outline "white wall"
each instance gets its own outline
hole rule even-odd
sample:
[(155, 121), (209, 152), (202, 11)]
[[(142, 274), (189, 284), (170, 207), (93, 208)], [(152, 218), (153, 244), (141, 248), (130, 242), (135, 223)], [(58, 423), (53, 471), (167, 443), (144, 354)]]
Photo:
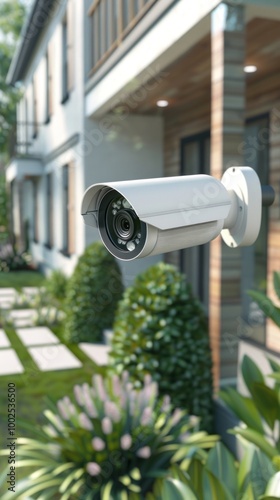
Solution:
[[(84, 61), (82, 56), (84, 41), (84, 10), (83, 3), (79, 0), (67, 0), (72, 2), (74, 14), (74, 85), (67, 101), (61, 105), (62, 95), (62, 22), (66, 12), (66, 1), (57, 2), (57, 9), (51, 16), (49, 26), (43, 34), (37, 49), (32, 59), (23, 83), (25, 89), (23, 97), (18, 107), (18, 120), (22, 122), (26, 121), (33, 122), (33, 88), (32, 83), (34, 76), (36, 80), (37, 100), (38, 134), (36, 139), (32, 139), (33, 131), (33, 125), (28, 126), (28, 141), (32, 143), (28, 148), (28, 154), (35, 154), (43, 158), (43, 162), (47, 161), (46, 157), (60, 147), (75, 134), (82, 136), (84, 121)], [(45, 164), (43, 177), (39, 179), (39, 243), (32, 243), (32, 252), (35, 259), (46, 267), (63, 269), (66, 274), (70, 274), (75, 266), (78, 256), (84, 251), (85, 232), (80, 213), (81, 196), (84, 190), (84, 179), (83, 158), (70, 148), (51, 161)], [(62, 200), (62, 167), (73, 161), (75, 162), (76, 234), (76, 254), (67, 259), (60, 251), (62, 247), (62, 219), (63, 215)], [(54, 174), (54, 245), (52, 249), (45, 248), (47, 236), (46, 197), (46, 176), (49, 172)], [(46, 78), (47, 74), (46, 57), (47, 47), (52, 45), (52, 66), (51, 71), (53, 78), (53, 111), (49, 123), (45, 125), (46, 115)], [(23, 123), (19, 128), (18, 138), (21, 142), (25, 141), (25, 127)], [(28, 114), (26, 117), (25, 98), (28, 102)], [(29, 210), (30, 220), (34, 218)], [(24, 203), (28, 203), (26, 197)], [(22, 147), (20, 152), (24, 152)], [(16, 225), (18, 226), (17, 216)]]
[[(76, 153), (83, 156), (85, 164), (85, 184), (83, 188), (87, 189), (93, 183), (135, 179), (159, 177), (163, 176), (163, 122), (161, 117), (155, 117), (132, 115), (121, 117), (110, 115), (98, 122), (89, 119), (85, 120), (85, 132), (82, 144), (76, 147)], [(124, 282), (129, 286), (137, 274), (161, 259), (160, 255), (156, 257), (140, 259), (130, 262), (119, 262), (123, 272)], [(99, 231), (86, 225), (86, 244), (99, 240)]]
[[(67, 102), (61, 105), (62, 93), (62, 21), (65, 15), (66, 9), (66, 1), (58, 2), (58, 8), (55, 14), (51, 18), (50, 24), (40, 41), (38, 48), (30, 63), (25, 79), (23, 83), (25, 91), (22, 103), (26, 95), (28, 102), (28, 121), (33, 122), (33, 102), (32, 79), (35, 74), (37, 84), (38, 120), (41, 125), (38, 129), (38, 136), (34, 141), (32, 138), (32, 126), (29, 127), (29, 135), (32, 145), (29, 149), (30, 153), (40, 153), (44, 156), (50, 153), (55, 149), (60, 146), (70, 137), (74, 134), (81, 132), (83, 125), (83, 116), (84, 112), (83, 105), (84, 99), (83, 56), (83, 3), (78, 0), (71, 0), (73, 3), (74, 17), (74, 87)], [(49, 43), (53, 45), (53, 63), (52, 70), (54, 95), (53, 93), (54, 111), (49, 124), (44, 124), (46, 117), (46, 59), (45, 57)], [(21, 103), (21, 116), (25, 104)]]

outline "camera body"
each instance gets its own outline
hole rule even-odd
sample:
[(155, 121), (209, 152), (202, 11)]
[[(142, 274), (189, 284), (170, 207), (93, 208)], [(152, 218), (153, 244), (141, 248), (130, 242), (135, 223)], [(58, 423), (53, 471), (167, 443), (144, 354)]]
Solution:
[(254, 243), (260, 228), (262, 198), (260, 182), (254, 170), (249, 167), (234, 167), (226, 171), (221, 181), (207, 175), (180, 176), (94, 184), (88, 188), (84, 195), (82, 203), (82, 215), (86, 224), (98, 228), (102, 241), (110, 252), (119, 259), (129, 261), (206, 243), (212, 240), (221, 233), (226, 243), (233, 247)]

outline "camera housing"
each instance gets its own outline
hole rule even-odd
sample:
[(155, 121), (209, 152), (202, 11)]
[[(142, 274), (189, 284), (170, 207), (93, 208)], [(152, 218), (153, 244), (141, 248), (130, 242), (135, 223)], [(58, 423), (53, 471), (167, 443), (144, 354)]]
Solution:
[(160, 254), (209, 242), (221, 233), (226, 244), (232, 247), (253, 244), (258, 235), (261, 219), (262, 194), (259, 179), (254, 170), (249, 167), (232, 167), (226, 171), (221, 181), (207, 175), (198, 175), (171, 177), (94, 184), (88, 188), (84, 195), (82, 203), (82, 214), (86, 224), (98, 228), (102, 241), (110, 252), (120, 260), (129, 261), (139, 258)]

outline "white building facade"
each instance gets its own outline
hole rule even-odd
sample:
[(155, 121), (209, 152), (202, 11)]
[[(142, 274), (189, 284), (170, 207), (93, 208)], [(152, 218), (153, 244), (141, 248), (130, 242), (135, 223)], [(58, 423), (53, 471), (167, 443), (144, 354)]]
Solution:
[[(280, 267), (279, 209), (280, 121), (280, 56), (280, 0), (35, 0), (9, 72), (8, 81), (12, 84), (22, 83), (23, 96), (18, 109), (17, 151), (7, 168), (7, 181), (11, 184), (14, 232), (18, 240), (22, 238), (28, 220), (30, 245), (34, 260), (46, 270), (59, 268), (70, 274), (88, 243), (99, 239), (97, 230), (84, 225), (80, 213), (83, 193), (93, 183), (119, 180), (195, 174), (210, 174), (220, 179), (225, 169), (232, 165), (249, 165), (256, 169), (263, 184), (270, 182), (276, 190), (276, 201), (269, 211), (265, 208), (260, 235), (255, 245), (244, 250), (229, 250), (218, 237), (210, 244), (165, 255), (165, 260), (178, 266), (187, 276), (208, 314), (216, 388), (220, 380), (235, 381), (237, 373), (238, 347), (240, 338), (250, 353), (252, 341), (262, 353), (266, 349), (280, 354), (279, 332), (272, 323), (264, 319), (256, 327), (250, 315), (251, 300), (246, 291), (251, 288), (264, 289), (273, 297), (272, 272)], [(156, 257), (122, 264), (125, 283), (129, 284), (138, 272), (156, 262)], [(168, 107), (162, 109), (156, 104), (163, 99)]]
[[(20, 82), (23, 94), (17, 110), (17, 144), (15, 155), (6, 169), (6, 177), (12, 192), (13, 231), (19, 244), (28, 236), (31, 253), (35, 262), (47, 273), (53, 269), (60, 268), (67, 274), (71, 274), (79, 257), (89, 243), (99, 239), (97, 230), (85, 226), (81, 214), (81, 201), (86, 188), (95, 182), (163, 176), (163, 133), (162, 120), (156, 116), (147, 121), (144, 117), (131, 115), (124, 121), (113, 115), (97, 123), (85, 114), (86, 98), (85, 90), (87, 79), (86, 59), (89, 19), (85, 2), (78, 0), (47, 1), (35, 1), (22, 33), (20, 43), (9, 72), (8, 79), (13, 85)], [(126, 284), (132, 282), (136, 274), (159, 259), (152, 258), (141, 262), (121, 265)]]

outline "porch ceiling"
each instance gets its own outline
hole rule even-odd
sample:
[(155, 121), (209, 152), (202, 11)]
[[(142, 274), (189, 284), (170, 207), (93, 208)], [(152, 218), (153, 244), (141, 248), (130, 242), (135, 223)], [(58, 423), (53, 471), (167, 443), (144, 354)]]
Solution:
[[(163, 78), (155, 84), (154, 79), (130, 96), (127, 103), (132, 113), (149, 114), (169, 114), (187, 105), (193, 110), (198, 104), (199, 108), (203, 101), (208, 104), (211, 97), (211, 43), (210, 34), (205, 37), (183, 56), (165, 70)], [(280, 94), (279, 78), (280, 74), (280, 60), (279, 56), (280, 50), (280, 21), (256, 18), (247, 23), (246, 34), (246, 65), (256, 65), (258, 69), (256, 73), (247, 75), (247, 101), (259, 98), (265, 93)], [(169, 101), (169, 106), (163, 110), (158, 108), (156, 102), (160, 99), (165, 99)]]

